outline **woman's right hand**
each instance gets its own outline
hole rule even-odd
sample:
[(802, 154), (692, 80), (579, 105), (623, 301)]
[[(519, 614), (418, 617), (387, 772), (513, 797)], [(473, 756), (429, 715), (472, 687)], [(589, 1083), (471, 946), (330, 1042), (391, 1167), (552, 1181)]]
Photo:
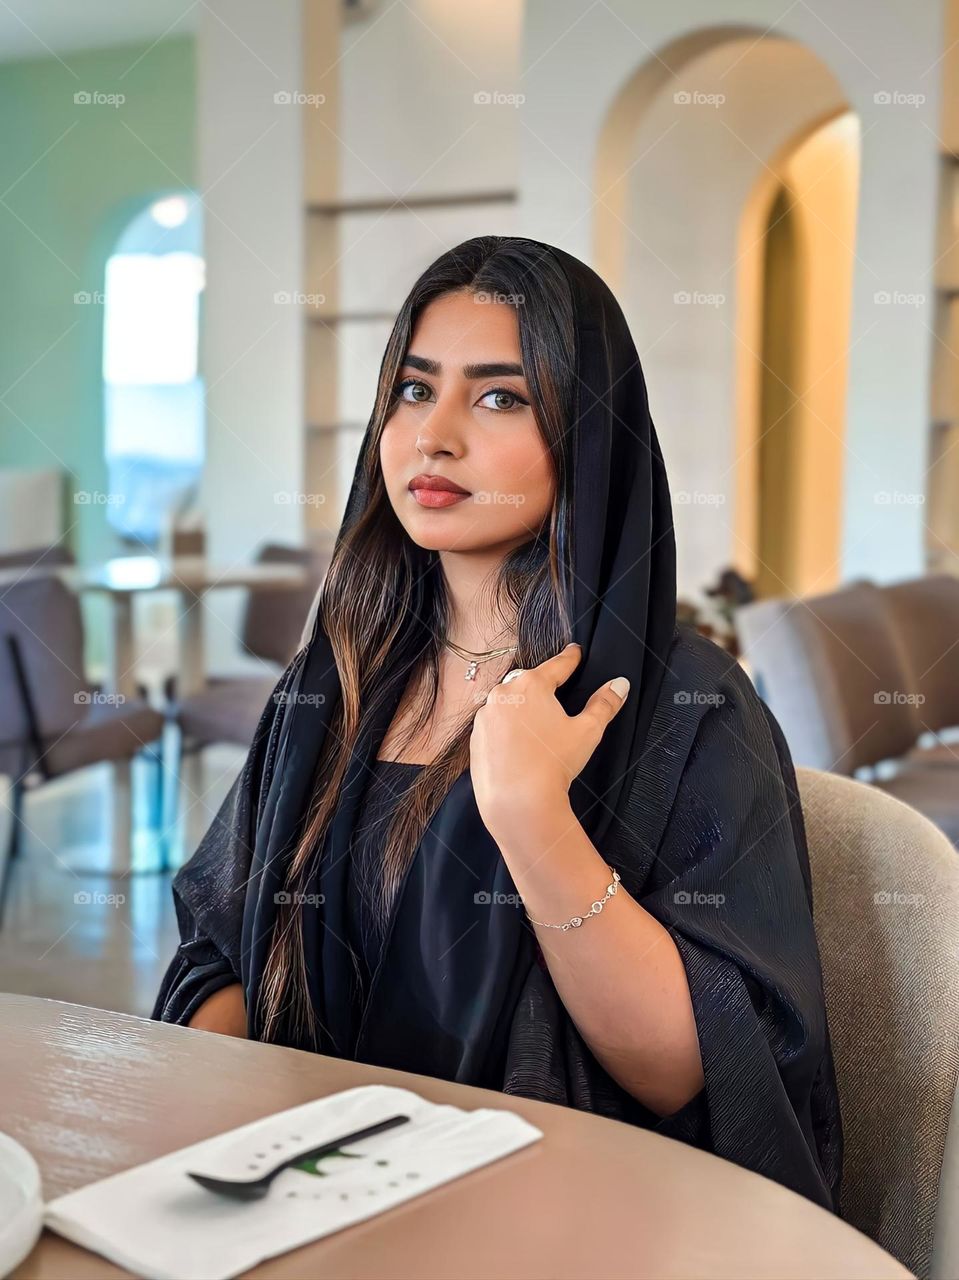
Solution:
[(200, 1005), (189, 1021), (188, 1026), (243, 1038), (247, 1037), (247, 1020), (243, 989), (241, 983), (234, 983), (217, 991)]

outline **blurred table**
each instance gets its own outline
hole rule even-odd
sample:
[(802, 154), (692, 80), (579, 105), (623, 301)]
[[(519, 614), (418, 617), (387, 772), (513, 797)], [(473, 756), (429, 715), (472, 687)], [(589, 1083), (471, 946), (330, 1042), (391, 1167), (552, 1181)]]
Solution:
[(205, 679), (204, 632), (204, 596), (212, 590), (230, 588), (302, 589), (307, 580), (306, 570), (299, 566), (272, 563), (214, 564), (202, 556), (179, 556), (167, 559), (147, 555), (113, 558), (99, 565), (62, 567), (56, 571), (74, 590), (107, 593), (112, 605), (112, 630), (110, 660), (110, 690), (133, 698), (136, 692), (132, 605), (134, 595), (158, 591), (175, 590), (181, 599), (178, 618), (180, 651), (177, 687), (182, 697), (201, 689)]
[[(714, 1156), (630, 1125), (570, 1109), (404, 1073), (55, 1001), (0, 994), (0, 1127), (29, 1149), (40, 1165), (45, 1200), (248, 1122), (343, 1089), (376, 1082), (408, 1088), (436, 1103), (513, 1109), (543, 1131), (543, 1140), (405, 1204), (264, 1263), (244, 1274), (253, 1277), (421, 1278), (425, 1280), (492, 1280), (507, 1277), (687, 1280), (692, 1277), (768, 1280), (891, 1280), (911, 1275), (897, 1261), (847, 1224), (791, 1191)], [(121, 1268), (45, 1230), (34, 1251), (12, 1275), (19, 1280), (126, 1276)]]
[(203, 598), (215, 589), (244, 589), (297, 590), (306, 585), (308, 574), (302, 566), (266, 562), (218, 565), (201, 556), (160, 557), (144, 555), (113, 558), (93, 566), (62, 565), (0, 570), (0, 585), (54, 573), (75, 592), (100, 592), (110, 598), (112, 616), (108, 689), (129, 699), (136, 697), (135, 651), (133, 631), (133, 596), (160, 591), (176, 591), (181, 599), (178, 618), (180, 655), (177, 687), (183, 696), (201, 689), (205, 678)]

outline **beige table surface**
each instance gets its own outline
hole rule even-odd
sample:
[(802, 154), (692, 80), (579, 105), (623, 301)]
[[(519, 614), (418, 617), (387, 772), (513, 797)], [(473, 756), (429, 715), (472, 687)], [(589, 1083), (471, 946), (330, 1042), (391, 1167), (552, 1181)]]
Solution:
[[(543, 1140), (378, 1216), (257, 1266), (247, 1276), (494, 1280), (500, 1277), (678, 1278), (705, 1277), (775, 1280), (908, 1277), (910, 1273), (866, 1237), (797, 1194), (710, 1155), (627, 1124), (573, 1110), (437, 1080), (52, 1000), (0, 994), (0, 1127), (30, 1150), (40, 1166), (46, 1199), (266, 1115), (345, 1088), (376, 1082), (408, 1088), (437, 1103), (510, 1108), (543, 1130)], [(129, 1274), (113, 1264), (45, 1230), (33, 1252), (12, 1275), (18, 1280), (80, 1280)]]

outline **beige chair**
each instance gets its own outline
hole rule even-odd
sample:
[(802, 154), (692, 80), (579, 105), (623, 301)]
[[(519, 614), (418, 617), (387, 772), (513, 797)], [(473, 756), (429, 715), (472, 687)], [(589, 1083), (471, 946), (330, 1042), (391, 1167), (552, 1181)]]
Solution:
[(923, 812), (959, 847), (959, 753), (951, 765), (919, 744), (925, 728), (920, 710), (918, 677), (906, 659), (905, 648), (882, 589), (869, 582), (857, 582), (827, 595), (791, 600), (767, 600), (743, 606), (734, 616), (742, 650), (756, 687), (780, 723), (796, 764), (865, 779)]
[(946, 1147), (959, 1070), (959, 859), (945, 835), (913, 808), (871, 786), (830, 773), (799, 767), (797, 773), (812, 870), (815, 923), (822, 961), (825, 996), (842, 1110), (844, 1153), (841, 1217), (875, 1240), (923, 1280), (951, 1280), (959, 1274), (959, 1132), (958, 1118)]
[(933, 741), (922, 749), (922, 760), (931, 763), (941, 763), (951, 767), (959, 765), (959, 742), (940, 740), (941, 731), (959, 728), (959, 578), (944, 573), (897, 582), (881, 589), (902, 647), (911, 682), (921, 695), (918, 714), (923, 730)]

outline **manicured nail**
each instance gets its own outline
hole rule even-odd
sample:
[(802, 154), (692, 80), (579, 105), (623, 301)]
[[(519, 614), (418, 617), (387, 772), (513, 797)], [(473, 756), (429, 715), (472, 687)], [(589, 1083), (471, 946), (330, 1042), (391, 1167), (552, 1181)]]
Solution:
[(565, 649), (569, 649), (570, 647), (574, 647), (578, 648), (582, 647), (576, 642), (569, 642), (565, 647)]
[(609, 687), (620, 699), (625, 699), (628, 693), (630, 686), (630, 681), (625, 677), (618, 677), (609, 682)]

